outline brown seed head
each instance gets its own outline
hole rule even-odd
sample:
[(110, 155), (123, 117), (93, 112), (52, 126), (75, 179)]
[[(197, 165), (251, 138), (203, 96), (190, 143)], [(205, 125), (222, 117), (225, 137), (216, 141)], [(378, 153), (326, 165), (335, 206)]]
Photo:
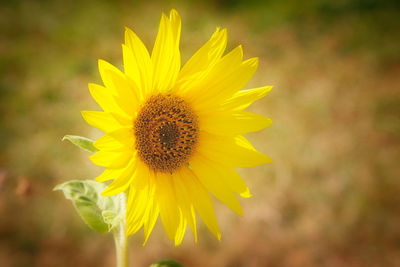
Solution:
[(195, 114), (190, 106), (184, 100), (177, 96), (170, 94), (158, 94), (149, 98), (141, 108), (134, 123), (134, 131), (136, 139), (136, 147), (140, 159), (155, 171), (171, 173), (179, 168), (188, 161), (195, 149), (198, 139), (198, 118)]

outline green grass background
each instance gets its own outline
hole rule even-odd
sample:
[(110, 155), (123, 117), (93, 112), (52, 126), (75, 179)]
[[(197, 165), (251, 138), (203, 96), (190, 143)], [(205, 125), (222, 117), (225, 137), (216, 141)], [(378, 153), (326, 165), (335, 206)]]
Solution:
[(99, 108), (89, 96), (87, 82), (101, 82), (97, 69), (97, 59), (101, 58), (123, 69), (121, 47), (125, 26), (131, 27), (151, 50), (155, 38), (161, 13), (176, 7), (182, 18), (181, 50), (184, 62), (207, 40), (217, 26), (226, 27), (229, 35), (228, 50), (242, 43), (246, 58), (260, 56), (260, 68), (246, 88), (268, 85), (276, 86), (269, 95), (252, 106), (249, 110), (267, 115), (275, 121), (270, 128), (248, 136), (258, 149), (272, 157), (275, 163), (241, 171), (254, 196), (242, 202), (245, 216), (239, 217), (215, 200), (217, 215), (223, 234), (220, 243), (199, 223), (199, 242), (195, 245), (189, 230), (182, 246), (176, 248), (168, 241), (159, 220), (146, 248), (140, 246), (143, 239), (141, 232), (132, 237), (132, 266), (144, 266), (163, 258), (175, 259), (188, 266), (234, 267), (283, 266), (400, 266), (400, 5), (398, 1), (359, 0), (263, 1), (227, 0), (207, 1), (73, 1), (0, 1), (0, 263), (1, 267), (38, 266), (114, 266), (113, 238), (96, 234), (83, 225), (69, 202), (65, 200), (60, 192), (51, 192), (55, 185), (66, 180), (92, 178), (102, 170), (88, 161), (88, 154), (61, 140), (64, 134), (74, 134), (97, 138), (101, 133), (85, 124), (79, 110)]

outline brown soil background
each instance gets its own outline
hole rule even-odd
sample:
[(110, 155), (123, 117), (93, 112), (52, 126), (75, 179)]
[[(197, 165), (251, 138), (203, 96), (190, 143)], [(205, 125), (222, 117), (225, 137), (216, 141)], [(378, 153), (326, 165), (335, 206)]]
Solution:
[(260, 56), (260, 68), (247, 88), (275, 84), (273, 91), (266, 97), (252, 106), (249, 110), (267, 115), (274, 120), (274, 124), (265, 130), (248, 136), (258, 149), (272, 157), (275, 163), (239, 171), (245, 178), (254, 196), (242, 202), (245, 216), (239, 217), (215, 200), (217, 215), (223, 234), (220, 243), (199, 223), (199, 242), (195, 244), (189, 230), (182, 245), (176, 248), (167, 238), (159, 220), (146, 247), (140, 246), (143, 239), (141, 232), (131, 238), (131, 266), (148, 266), (154, 261), (165, 258), (178, 260), (187, 267), (294, 266), (400, 266), (400, 7), (397, 1), (354, 0), (348, 1), (259, 1), (227, 0), (195, 2), (191, 1), (80, 1), (1, 1), (0, 9), (0, 267), (46, 266), (114, 266), (114, 250), (111, 236), (96, 234), (83, 224), (70, 203), (51, 189), (57, 184), (70, 179), (90, 179), (102, 170), (88, 161), (88, 154), (61, 140), (64, 134), (74, 134), (97, 138), (100, 132), (86, 125), (80, 115), (80, 110), (98, 108), (89, 95), (87, 82), (101, 82), (97, 69), (97, 59), (102, 58), (122, 68), (121, 46), (125, 25), (131, 27), (150, 49), (155, 38), (161, 12), (176, 8), (183, 18), (181, 49), (184, 62), (208, 39), (217, 26), (227, 27), (229, 36), (228, 49), (243, 44), (246, 58)]

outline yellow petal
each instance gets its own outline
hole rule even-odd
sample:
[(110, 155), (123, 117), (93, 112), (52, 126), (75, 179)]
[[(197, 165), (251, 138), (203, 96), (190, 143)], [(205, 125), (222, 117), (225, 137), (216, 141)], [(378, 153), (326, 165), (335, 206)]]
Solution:
[(128, 116), (124, 114), (126, 113), (120, 113), (110, 112), (110, 115), (124, 127), (132, 127), (132, 123), (135, 117), (136, 119), (136, 112), (132, 115), (134, 116)]
[(120, 151), (126, 149), (124, 145), (120, 142), (119, 142), (108, 134), (106, 134), (95, 141), (93, 144), (96, 148), (100, 150), (115, 151)]
[(241, 136), (232, 137), (226, 136), (222, 136), (211, 134), (205, 132), (201, 132), (199, 143), (198, 152), (200, 154), (207, 158), (216, 162), (219, 162), (227, 166), (236, 167), (250, 167), (258, 165), (272, 162), (272, 159), (265, 155), (255, 150), (248, 140)]
[(209, 110), (213, 107), (220, 107), (221, 102), (232, 97), (232, 95), (244, 87), (253, 76), (258, 66), (258, 58), (251, 58), (241, 63), (242, 51), (240, 47), (231, 52), (232, 56), (227, 55), (221, 59), (210, 72), (205, 80), (186, 92), (190, 100), (194, 105), (195, 110)]
[(222, 79), (220, 80), (212, 86), (209, 87), (209, 90), (214, 91), (218, 90), (216, 94), (212, 98), (206, 99), (206, 103), (203, 105), (218, 105), (224, 100), (231, 97), (235, 93), (244, 87), (250, 80), (253, 76), (258, 67), (258, 58), (250, 58), (242, 63), (239, 67), (234, 70)]
[(127, 212), (126, 216), (129, 234), (134, 234), (140, 229), (143, 224), (145, 214), (149, 200), (149, 190), (138, 190), (131, 186), (128, 197)]
[(211, 37), (209, 41), (200, 48), (188, 61), (183, 67), (178, 76), (177, 85), (176, 90), (182, 91), (182, 94), (189, 88), (193, 87), (195, 85), (190, 85), (191, 83), (195, 84), (201, 82), (221, 57), (226, 48), (227, 38), (227, 34), (226, 29), (221, 30), (218, 28)]
[(209, 159), (205, 159), (207, 160), (207, 164), (209, 165), (211, 169), (215, 170), (215, 175), (219, 177), (219, 179), (224, 186), (229, 188), (234, 192), (241, 196), (241, 197), (248, 198), (252, 196), (250, 193), (249, 189), (246, 184), (236, 170), (231, 167), (223, 165), (217, 162), (213, 161)]
[(146, 243), (158, 217), (159, 211), (158, 205), (155, 196), (156, 188), (155, 177), (154, 173), (151, 173), (147, 180), (148, 181), (147, 185), (144, 190), (148, 190), (148, 197), (145, 201), (146, 209), (144, 216), (143, 215), (144, 235), (145, 239), (143, 245)]
[(125, 36), (125, 45), (123, 45), (123, 52), (124, 66), (125, 72), (130, 78), (134, 80), (137, 85), (141, 88), (141, 92), (142, 100), (145, 99), (146, 92), (150, 92), (152, 85), (152, 79), (153, 74), (152, 65), (151, 59), (147, 49), (143, 43), (139, 38), (133, 31), (126, 27)]
[(134, 148), (135, 144), (135, 137), (133, 131), (134, 130), (130, 127), (124, 127), (112, 132), (108, 133), (109, 136), (114, 139), (118, 142), (124, 145), (129, 148)]
[(98, 111), (81, 111), (81, 113), (85, 121), (90, 125), (101, 130), (106, 133), (114, 131), (123, 127), (110, 113)]
[(139, 220), (137, 221), (133, 219), (132, 213), (138, 212), (139, 208), (136, 208), (137, 202), (135, 201), (137, 196), (138, 190), (132, 186), (129, 187), (128, 195), (126, 213), (126, 220), (127, 228), (126, 235), (129, 236), (135, 234), (141, 227), (143, 223), (143, 220)]
[(99, 59), (98, 62), (98, 67), (101, 78), (106, 88), (115, 95), (117, 95), (118, 94), (115, 87), (113, 82), (110, 78), (105, 72), (105, 71), (109, 71), (109, 70), (117, 72), (119, 71), (116, 67), (109, 63), (103, 60)]
[(226, 179), (224, 180), (225, 174), (220, 172), (218, 168), (208, 160), (198, 155), (192, 157), (190, 161), (190, 166), (198, 178), (201, 182), (213, 195), (224, 203), (235, 212), (241, 216), (243, 215), (242, 209), (240, 204), (236, 197), (231, 189), (228, 184), (224, 183)]
[(152, 53), (151, 58), (153, 65), (153, 90), (157, 90), (159, 92), (166, 92), (172, 89), (178, 75), (181, 63), (180, 60), (179, 42), (181, 27), (181, 21), (178, 13), (174, 10), (172, 10), (168, 19), (164, 13), (162, 16), (158, 33)]
[[(175, 192), (180, 192), (176, 194), (176, 199), (182, 213), (182, 218), (184, 218), (187, 223), (192, 230), (193, 234), (194, 234), (195, 242), (197, 242), (197, 238), (196, 219), (194, 209), (192, 204), (191, 203), (189, 192), (188, 192), (179, 175), (173, 175), (173, 182), (175, 190)], [(185, 229), (181, 229), (181, 231), (185, 232), (186, 231), (186, 227), (185, 225)]]
[(159, 209), (158, 205), (156, 201), (154, 201), (154, 195), (150, 200), (148, 204), (149, 205), (149, 209), (147, 215), (146, 217), (145, 215), (144, 229), (144, 233), (145, 239), (143, 245), (145, 245), (148, 240), (148, 239), (157, 220), (159, 213)]
[(181, 244), (187, 228), (187, 221), (185, 217), (183, 216), (182, 211), (183, 210), (179, 209), (179, 223), (175, 236), (174, 240), (175, 246), (177, 246)]
[[(190, 216), (191, 217), (187, 216), (189, 225), (192, 230), (195, 240), (196, 244), (197, 242), (197, 229), (196, 214), (195, 209), (193, 205), (190, 205)], [(192, 219), (189, 219), (190, 218)]]
[(148, 166), (139, 159), (138, 160), (136, 165), (137, 171), (137, 175), (135, 175), (135, 178), (132, 182), (132, 186), (139, 190), (145, 189), (153, 182), (154, 178), (154, 172), (148, 168)]
[[(197, 102), (203, 101), (211, 95), (209, 94), (213, 95), (221, 89), (219, 87), (217, 91), (208, 92), (208, 90), (223, 81), (235, 70), (240, 66), (243, 58), (243, 51), (240, 45), (234, 49), (224, 56), (215, 64), (213, 66), (209, 72), (206, 77), (198, 82), (190, 84), (194, 86), (186, 89), (186, 97), (191, 100), (197, 100)], [(203, 97), (205, 93), (208, 97)], [(201, 101), (197, 99), (199, 98), (203, 99)]]
[[(228, 184), (231, 189), (232, 190), (239, 195), (244, 198), (249, 198), (252, 196), (249, 189), (246, 184), (243, 180), (241, 176), (232, 168), (224, 168), (220, 171), (225, 175), (222, 175), (223, 179), (224, 179), (226, 184)], [(218, 163), (216, 166), (219, 167)]]
[(94, 164), (110, 168), (120, 168), (126, 166), (129, 161), (135, 156), (134, 152), (131, 150), (123, 149), (125, 150), (117, 151), (111, 151), (101, 150), (90, 156), (89, 158)]
[(115, 179), (101, 194), (101, 195), (106, 196), (112, 196), (118, 194), (127, 190), (133, 178), (135, 169), (136, 159), (132, 158), (128, 165), (124, 169), (120, 176)]
[(185, 186), (190, 194), (191, 201), (198, 212), (200, 216), (206, 225), (215, 236), (220, 240), (221, 238), (221, 233), (216, 219), (212, 202), (210, 197), (204, 186), (202, 185), (192, 171), (187, 168), (182, 168), (178, 173)]
[(266, 86), (247, 90), (243, 90), (235, 93), (232, 97), (228, 99), (222, 104), (222, 108), (226, 110), (243, 110), (252, 104), (252, 103), (268, 94), (273, 87), (274, 86)]
[(166, 174), (162, 173), (158, 173), (155, 179), (157, 183), (156, 192), (156, 196), (158, 204), (160, 211), (160, 216), (165, 229), (168, 236), (170, 240), (174, 240), (177, 229), (179, 225), (179, 220), (180, 214), (177, 206), (174, 189), (171, 184), (171, 179), (172, 179), (171, 175)]
[(99, 104), (102, 109), (107, 112), (122, 112), (122, 111), (118, 106), (115, 100), (115, 98), (111, 91), (104, 87), (100, 85), (89, 83), (89, 85), (88, 85), (90, 93), (95, 101)]
[(262, 115), (257, 114), (248, 112), (240, 111), (234, 112), (216, 112), (205, 115), (201, 117), (200, 125), (201, 129), (207, 132), (219, 135), (229, 135), (233, 136), (250, 132), (258, 131), (267, 127), (272, 124), (272, 120)]
[(104, 170), (102, 174), (95, 178), (96, 181), (100, 182), (109, 181), (107, 180), (112, 180), (116, 179), (121, 176), (122, 172), (126, 169), (125, 168), (121, 168), (117, 169), (108, 168)]
[(114, 95), (116, 102), (123, 111), (128, 115), (132, 115), (133, 111), (135, 111), (140, 101), (138, 97), (138, 93), (139, 89), (132, 79), (128, 79), (125, 74), (111, 64), (103, 60), (98, 60), (98, 65), (100, 74), (103, 82), (106, 88)]
[[(136, 164), (136, 168), (135, 172), (134, 177), (130, 182), (130, 190), (128, 198), (127, 215), (128, 235), (134, 234), (136, 232), (140, 229), (142, 225), (145, 225), (145, 231), (148, 226), (149, 220), (148, 216), (151, 216), (150, 211), (154, 205), (154, 193), (155, 195), (154, 177), (150, 177), (139, 168), (140, 160), (138, 160)], [(136, 186), (137, 182), (135, 183), (138, 179), (142, 181), (143, 186), (140, 187)]]
[(118, 72), (110, 69), (103, 70), (105, 76), (111, 80), (115, 90), (117, 93), (116, 97), (116, 101), (119, 106), (128, 116), (132, 117), (137, 111), (139, 106), (140, 100), (137, 95), (139, 90), (136, 85), (131, 80), (127, 79), (123, 73), (118, 70)]

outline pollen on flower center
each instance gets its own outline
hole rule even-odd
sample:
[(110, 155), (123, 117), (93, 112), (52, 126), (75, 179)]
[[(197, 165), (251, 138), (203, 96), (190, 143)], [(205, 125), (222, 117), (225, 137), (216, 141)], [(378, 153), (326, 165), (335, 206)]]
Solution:
[(189, 105), (181, 98), (171, 94), (158, 94), (149, 98), (141, 108), (134, 123), (134, 131), (136, 139), (136, 147), (140, 159), (155, 171), (171, 173), (187, 162), (193, 153), (198, 140), (198, 118)]

